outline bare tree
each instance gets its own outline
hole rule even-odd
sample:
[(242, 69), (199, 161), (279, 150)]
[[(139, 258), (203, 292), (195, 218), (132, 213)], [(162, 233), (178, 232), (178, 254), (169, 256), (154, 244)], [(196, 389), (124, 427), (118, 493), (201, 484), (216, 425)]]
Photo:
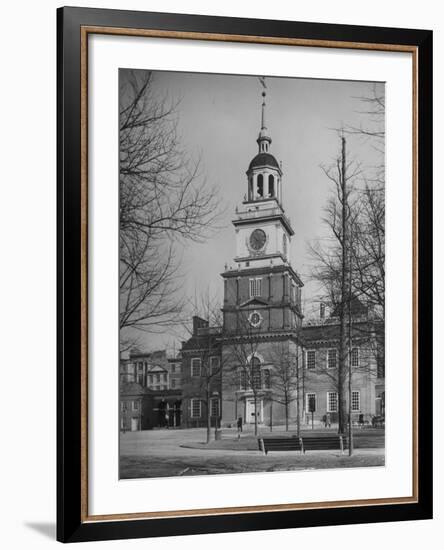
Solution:
[(288, 342), (280, 342), (275, 344), (271, 347), (270, 358), (272, 363), (271, 376), (272, 400), (284, 406), (285, 416), (285, 427), (287, 432), (289, 428), (289, 411), (291, 403), (296, 401), (297, 418), (296, 422), (297, 426), (297, 435), (300, 436), (300, 395), (302, 387), (302, 377), (301, 373), (302, 367), (302, 359), (299, 346), (290, 346)]
[(323, 221), (329, 231), (329, 238), (327, 246), (322, 246), (319, 241), (310, 247), (311, 255), (314, 261), (312, 276), (322, 287), (325, 299), (329, 302), (336, 312), (339, 320), (339, 350), (337, 366), (331, 369), (326, 369), (326, 373), (334, 383), (338, 394), (338, 428), (340, 433), (344, 432), (346, 421), (345, 397), (346, 393), (345, 383), (347, 378), (350, 348), (348, 344), (347, 319), (350, 324), (349, 312), (352, 296), (350, 287), (351, 273), (351, 264), (352, 228), (359, 214), (359, 207), (352, 203), (353, 183), (361, 172), (361, 167), (354, 162), (347, 162), (346, 155), (346, 140), (342, 134), (341, 139), (341, 151), (334, 163), (327, 167), (323, 167), (324, 173), (333, 184), (334, 193), (327, 204)]
[(351, 251), (353, 264), (352, 285), (354, 294), (367, 303), (371, 311), (371, 317), (372, 323), (366, 327), (374, 341), (374, 354), (379, 364), (384, 362), (385, 275), (385, 99), (384, 86), (380, 84), (374, 84), (367, 94), (357, 98), (363, 107), (360, 112), (363, 116), (359, 127), (347, 127), (344, 131), (369, 143), (376, 154), (377, 161), (374, 166), (367, 167), (365, 171), (366, 175), (363, 181), (363, 188), (358, 190), (359, 197), (360, 211), (353, 225), (353, 244)]
[[(120, 262), (120, 330), (131, 328), (152, 332), (172, 323), (180, 322), (180, 313), (183, 306), (180, 295), (181, 280), (179, 274), (180, 257), (177, 252), (177, 244), (185, 240), (202, 241), (206, 239), (218, 216), (218, 199), (214, 189), (200, 176), (199, 161), (194, 161), (181, 146), (178, 131), (178, 103), (158, 93), (153, 85), (154, 74), (146, 71), (122, 70), (120, 74), (119, 152), (120, 156), (119, 182), (120, 190), (120, 232), (119, 240)], [(122, 340), (127, 339), (122, 332)]]
[(250, 322), (248, 317), (251, 311), (238, 309), (236, 313), (236, 331), (231, 333), (223, 332), (225, 356), (226, 355), (223, 377), (223, 384), (228, 388), (237, 387), (253, 399), (254, 407), (254, 434), (258, 435), (259, 402), (263, 397), (271, 399), (271, 379), (270, 364), (263, 365), (259, 351), (259, 337), (260, 329), (254, 327)]

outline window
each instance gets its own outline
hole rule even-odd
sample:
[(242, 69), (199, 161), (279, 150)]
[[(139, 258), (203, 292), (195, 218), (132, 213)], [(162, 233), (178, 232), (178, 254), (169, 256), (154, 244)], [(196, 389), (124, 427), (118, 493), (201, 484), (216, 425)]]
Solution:
[(328, 350), (327, 351), (327, 368), (331, 369), (332, 368), (336, 368), (337, 364), (337, 350), (335, 349), (330, 349)]
[(139, 362), (138, 367), (138, 371), (141, 372), (142, 372), (143, 368), (143, 363), (141, 362)]
[(211, 406), (210, 410), (211, 416), (212, 417), (216, 417), (218, 418), (220, 416), (219, 411), (219, 398), (215, 397), (217, 398), (211, 398), (211, 402), (210, 400)]
[(270, 370), (268, 369), (264, 369), (263, 372), (263, 380), (264, 388), (266, 389), (270, 389), (271, 385), (271, 381)]
[(324, 303), (321, 303), (320, 306), (320, 318), (323, 319), (325, 318), (325, 315), (326, 307)]
[(352, 348), (351, 353), (351, 366), (354, 367), (359, 367), (359, 348)]
[(167, 375), (166, 372), (163, 376), (163, 379), (166, 383), (167, 379)]
[(306, 355), (306, 362), (307, 360), (306, 367), (308, 369), (315, 369), (316, 365), (316, 351), (314, 350), (307, 350)]
[(159, 384), (160, 380), (160, 374), (156, 374), (156, 382), (158, 382)]
[(254, 278), (256, 279), (251, 279), (249, 280), (250, 286), (250, 298), (253, 297), (261, 296), (261, 285), (262, 279), (260, 278)]
[(218, 372), (219, 371), (220, 363), (220, 358), (216, 356), (212, 356), (214, 357), (210, 357), (210, 374), (214, 374)]
[(239, 386), (241, 390), (245, 390), (247, 389), (246, 384), (246, 373), (244, 369), (241, 369), (239, 372)]
[(173, 373), (177, 372), (176, 371), (176, 365), (174, 364), (172, 364), (171, 371)]
[(195, 358), (191, 359), (191, 376), (193, 377), (197, 377), (201, 375), (201, 359), (199, 358)]
[(137, 383), (140, 383), (138, 384), (143, 385), (143, 374), (138, 374), (137, 379)]
[(251, 376), (252, 388), (255, 389), (260, 389), (262, 385), (261, 382), (261, 368), (259, 359), (257, 357), (253, 357), (251, 360)]
[(132, 407), (133, 411), (135, 411), (139, 410), (139, 402), (136, 400), (132, 402)]
[(121, 402), (121, 409), (122, 413), (124, 411), (126, 411), (126, 402), (122, 401)]
[(306, 406), (305, 404), (306, 409), (305, 409), (307, 413), (312, 412), (316, 412), (316, 394), (314, 393), (307, 393), (306, 396)]
[(174, 379), (171, 379), (171, 388), (175, 388), (176, 386), (176, 379), (172, 378)]
[[(284, 233), (283, 235), (283, 252), (284, 256), (287, 256), (287, 237)], [(293, 283), (292, 294), (293, 301), (295, 301), (295, 296), (294, 285)]]
[(200, 418), (201, 416), (201, 400), (199, 399), (191, 399), (191, 417), (194, 418)]
[(263, 175), (261, 174), (260, 173), (257, 179), (257, 196), (262, 198), (263, 196)]
[(385, 363), (384, 354), (382, 353), (378, 350), (377, 357), (377, 378), (384, 378), (385, 376)]
[(352, 391), (352, 397), (351, 406), (351, 410), (354, 412), (359, 412), (360, 410), (360, 392), (358, 391)]
[(337, 392), (327, 392), (327, 412), (331, 413), (333, 412), (337, 412), (338, 410), (338, 396)]
[(153, 375), (149, 375), (149, 383), (152, 384), (153, 384)]
[(270, 174), (268, 179), (269, 191), (269, 197), (274, 197), (274, 176)]

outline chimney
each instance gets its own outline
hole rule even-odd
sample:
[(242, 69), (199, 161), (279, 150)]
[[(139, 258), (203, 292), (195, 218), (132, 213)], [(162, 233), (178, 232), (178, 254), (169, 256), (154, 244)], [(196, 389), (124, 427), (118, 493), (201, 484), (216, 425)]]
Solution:
[(193, 334), (197, 336), (198, 330), (198, 329), (206, 327), (208, 327), (208, 321), (198, 316), (193, 316), (192, 321), (193, 319)]

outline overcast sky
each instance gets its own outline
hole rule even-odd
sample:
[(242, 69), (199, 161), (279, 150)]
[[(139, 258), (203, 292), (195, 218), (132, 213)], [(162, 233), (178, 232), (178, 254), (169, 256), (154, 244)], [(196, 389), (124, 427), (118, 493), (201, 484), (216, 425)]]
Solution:
[[(251, 160), (259, 152), (256, 141), (260, 126), (262, 87), (257, 77), (170, 72), (155, 72), (153, 85), (160, 94), (167, 94), (173, 99), (180, 99), (178, 110), (179, 128), (182, 144), (190, 155), (201, 160), (201, 172), (210, 185), (217, 187), (226, 209), (222, 227), (213, 237), (202, 244), (188, 243), (182, 251), (185, 295), (193, 296), (207, 289), (214, 296), (223, 297), (223, 282), (220, 276), (226, 263), (231, 264), (235, 255), (235, 235), (231, 220), (247, 189), (246, 171)], [(359, 126), (366, 123), (365, 106), (358, 98), (371, 95), (374, 83), (266, 77), (267, 109), (266, 117), (268, 130), (273, 140), (270, 151), (283, 166), (283, 206), (292, 223), (295, 233), (291, 243), (292, 266), (304, 280), (303, 297), (307, 314), (318, 289), (309, 281), (309, 260), (306, 244), (325, 234), (322, 222), (323, 208), (332, 190), (331, 184), (319, 166), (331, 164), (339, 152), (338, 136), (335, 130), (343, 125)], [(371, 141), (355, 137), (348, 137), (348, 155), (361, 162), (364, 168), (374, 166), (378, 161)], [(150, 350), (164, 347), (180, 349), (180, 335), (173, 331), (155, 335), (138, 335), (140, 348)]]

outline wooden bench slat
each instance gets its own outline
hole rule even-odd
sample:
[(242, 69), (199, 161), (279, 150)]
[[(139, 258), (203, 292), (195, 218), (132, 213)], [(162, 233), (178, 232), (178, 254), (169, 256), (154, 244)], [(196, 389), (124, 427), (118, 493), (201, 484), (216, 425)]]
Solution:
[(266, 454), (270, 451), (292, 451), (290, 450), (300, 451), (304, 453), (308, 450), (339, 450), (343, 451), (347, 446), (347, 437), (337, 435), (333, 436), (308, 436), (299, 438), (294, 436), (290, 437), (279, 438), (275, 437), (271, 438), (258, 438), (258, 442), (259, 450)]

